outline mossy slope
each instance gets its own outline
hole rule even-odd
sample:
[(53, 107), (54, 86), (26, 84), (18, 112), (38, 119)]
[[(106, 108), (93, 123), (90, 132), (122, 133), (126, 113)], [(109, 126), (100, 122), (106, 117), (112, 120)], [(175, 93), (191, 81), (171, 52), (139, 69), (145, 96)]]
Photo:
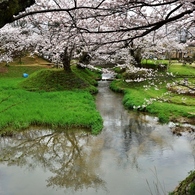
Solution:
[(91, 92), (92, 93), (96, 93), (97, 89), (87, 81), (81, 78), (73, 72), (65, 72), (64, 70), (54, 69), (46, 69), (35, 72), (31, 75), (20, 83), (19, 86), (26, 90), (31, 91), (48, 91), (46, 92), (53, 91), (72, 90), (80, 89), (84, 89)]

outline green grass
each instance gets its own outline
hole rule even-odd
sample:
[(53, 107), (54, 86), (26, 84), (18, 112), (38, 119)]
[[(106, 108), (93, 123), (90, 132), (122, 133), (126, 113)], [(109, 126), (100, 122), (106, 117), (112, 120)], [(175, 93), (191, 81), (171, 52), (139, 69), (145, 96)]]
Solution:
[[(97, 92), (96, 88), (90, 84), (87, 80), (83, 80), (81, 75), (79, 78), (79, 73), (75, 74), (74, 72), (68, 73), (62, 70), (50, 70), (43, 68), (31, 67), (9, 66), (9, 72), (0, 75), (0, 114), (1, 118), (0, 123), (0, 134), (17, 131), (28, 128), (32, 125), (41, 126), (46, 126), (54, 128), (70, 129), (71, 128), (84, 128), (89, 130), (94, 134), (98, 134), (103, 127), (103, 122), (99, 112), (97, 111), (93, 95), (91, 93)], [(95, 73), (89, 73), (87, 70), (88, 74), (88, 80), (95, 82)], [(31, 75), (26, 79), (21, 76), (24, 70)], [(35, 72), (33, 74), (33, 68)], [(35, 70), (39, 69), (39, 71)]]
[[(168, 65), (169, 65), (169, 61), (167, 60), (159, 60), (147, 59), (143, 59), (141, 62), (141, 66), (145, 68), (150, 68), (154, 69), (165, 70)], [(162, 65), (166, 66), (164, 68), (160, 66)]]
[(189, 65), (184, 65), (186, 66), (182, 65), (171, 65), (169, 69), (169, 72), (171, 72), (176, 75), (185, 76), (190, 76), (188, 75), (195, 76), (195, 68)]
[(72, 66), (72, 71), (78, 76), (82, 79), (86, 81), (92, 85), (95, 86), (99, 85), (98, 84), (97, 80), (101, 79), (101, 73), (97, 71), (90, 71), (89, 69), (83, 68), (77, 68), (76, 66)]
[(44, 68), (40, 66), (18, 66), (20, 65), (16, 66), (8, 66), (8, 67), (0, 65), (0, 78), (16, 78), (23, 77), (23, 73), (28, 73), (30, 75), (36, 71), (41, 70)]
[(167, 60), (158, 60), (148, 59), (144, 59), (140, 62), (143, 64), (155, 64), (153, 65), (158, 64), (164, 64), (168, 65), (169, 61)]
[[(195, 101), (194, 96), (191, 96), (173, 93), (165, 95), (167, 91), (165, 84), (160, 85), (158, 90), (157, 90), (153, 87), (152, 86), (149, 90), (145, 90), (143, 86), (148, 84), (146, 80), (146, 82), (136, 83), (127, 83), (122, 80), (117, 80), (112, 82), (110, 86), (112, 90), (116, 91), (117, 92), (123, 92), (124, 94), (123, 102), (124, 106), (128, 109), (138, 109), (136, 110), (147, 112), (152, 114), (158, 117), (160, 122), (166, 123), (170, 121), (171, 120), (175, 120), (180, 117), (182, 117), (195, 118)], [(151, 99), (157, 99), (151, 103), (153, 104), (148, 105), (147, 104), (146, 100), (150, 100)], [(187, 73), (188, 68), (185, 72), (183, 68), (183, 74)], [(157, 84), (161, 82), (156, 82), (156, 86)], [(147, 105), (147, 106), (143, 106), (143, 105)]]
[(101, 129), (102, 120), (99, 114), (96, 109), (93, 96), (89, 92), (85, 91), (72, 91), (40, 92), (31, 92), (20, 89), (12, 89), (10, 90), (6, 90), (0, 97), (1, 100), (7, 98), (7, 100), (1, 103), (1, 114), (0, 129), (8, 130), (15, 129), (23, 129), (28, 127), (31, 125), (38, 125), (54, 127), (70, 128), (73, 127), (85, 127), (91, 129), (93, 134), (97, 134)]
[(88, 82), (82, 79), (77, 75), (73, 72), (66, 73), (64, 70), (58, 69), (47, 69), (45, 70), (41, 70), (36, 72), (29, 76), (29, 78), (25, 79), (20, 83), (20, 87), (30, 91), (57, 91), (68, 90), (83, 89), (91, 91), (91, 93), (96, 93), (97, 89)]

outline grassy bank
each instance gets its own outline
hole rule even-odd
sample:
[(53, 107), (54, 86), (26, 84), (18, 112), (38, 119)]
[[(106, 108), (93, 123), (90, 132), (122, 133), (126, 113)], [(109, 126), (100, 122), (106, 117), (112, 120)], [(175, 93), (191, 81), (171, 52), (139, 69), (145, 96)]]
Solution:
[(193, 66), (185, 65), (186, 66), (182, 65), (176, 65), (178, 64), (170, 66), (169, 71), (170, 72), (171, 72), (176, 75), (185, 76), (195, 76), (195, 68)]
[[(193, 122), (195, 118), (195, 103), (194, 96), (173, 93), (167, 90), (165, 82), (163, 85), (165, 78), (162, 77), (161, 80), (155, 81), (154, 80), (150, 81), (138, 82), (134, 82), (126, 83), (123, 79), (117, 80), (112, 82), (111, 87), (114, 91), (120, 92), (124, 92), (124, 96), (123, 103), (127, 109), (134, 109), (150, 113), (158, 117), (160, 122), (166, 123), (171, 120), (174, 121), (180, 121), (181, 117), (189, 119), (185, 121)], [(191, 75), (189, 76), (194, 76), (195, 70), (194, 68), (187, 66), (171, 66), (169, 71), (180, 76)], [(153, 86), (146, 90), (145, 86), (149, 85), (150, 82), (153, 82)], [(195, 80), (192, 78), (190, 79), (193, 81)]]
[(186, 179), (181, 182), (180, 183), (173, 192), (169, 193), (169, 195), (194, 195), (195, 193), (195, 171), (191, 171), (189, 174), (189, 175)]
[[(94, 73), (84, 69), (82, 74), (79, 76), (80, 71), (75, 66), (71, 74), (67, 73), (62, 70), (56, 70), (38, 66), (28, 66), (13, 65), (6, 67), (6, 71), (0, 73), (0, 113), (1, 117), (0, 124), (0, 133), (2, 134), (11, 133), (18, 130), (25, 129), (32, 125), (45, 126), (55, 128), (59, 127), (65, 129), (74, 127), (79, 127), (86, 128), (96, 134), (100, 132), (103, 126), (102, 118), (96, 108), (95, 102), (92, 93), (96, 93), (97, 89), (93, 86), (97, 83), (95, 80), (99, 75), (98, 73)], [(23, 78), (22, 75), (23, 71), (31, 75), (27, 78)], [(83, 75), (83, 74), (88, 75), (87, 79), (82, 79)], [(1, 65), (1, 69), (5, 68)]]

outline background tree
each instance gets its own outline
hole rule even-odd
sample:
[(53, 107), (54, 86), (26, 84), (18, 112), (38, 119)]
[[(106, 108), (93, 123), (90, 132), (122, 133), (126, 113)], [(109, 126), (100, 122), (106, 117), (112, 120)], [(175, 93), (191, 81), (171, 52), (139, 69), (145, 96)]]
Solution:
[[(160, 0), (155, 1), (151, 0), (137, 1), (129, 1), (123, 0), (119, 1), (115, 0), (114, 1), (100, 0), (93, 1), (87, 0), (84, 1), (80, 0), (69, 1), (62, 4), (62, 1), (54, 1), (56, 5), (50, 3), (50, 7), (44, 7), (47, 1), (41, 0), (37, 1), (37, 5), (42, 6), (35, 10), (30, 9), (25, 13), (15, 18), (16, 19), (30, 15), (39, 13), (52, 12), (65, 12), (69, 14), (72, 19), (74, 27), (83, 32), (109, 35), (118, 33), (118, 39), (112, 39), (113, 42), (124, 41), (131, 41), (136, 38), (149, 34), (151, 32), (159, 29), (166, 24), (173, 22), (178, 22), (183, 21), (183, 24), (179, 24), (178, 28), (181, 28), (181, 25), (185, 26), (186, 29), (190, 29), (194, 23), (194, 17), (193, 13), (195, 9), (195, 1), (191, 0), (184, 1), (182, 0), (170, 0), (166, 1)], [(128, 32), (132, 32), (132, 33), (127, 36)], [(79, 22), (82, 20), (84, 22)]]
[(34, 50), (36, 47), (36, 46), (40, 39), (39, 38), (36, 34), (19, 27), (16, 28), (10, 25), (6, 25), (6, 27), (0, 29), (0, 62), (6, 62), (6, 64), (7, 64), (13, 60), (14, 58), (18, 58), (20, 63), (21, 63), (21, 58), (25, 55), (29, 54), (30, 52), (34, 52)]
[[(42, 53), (47, 53), (50, 51), (49, 55), (56, 59), (58, 62), (62, 63), (62, 60), (68, 64), (70, 56), (74, 56), (75, 49), (82, 48), (92, 56), (101, 57), (104, 55), (105, 60), (118, 53), (125, 53), (123, 48), (127, 48), (131, 52), (126, 52), (127, 55), (131, 54), (135, 61), (140, 61), (140, 47), (138, 48), (135, 40), (140, 39), (154, 32), (160, 36), (165, 37), (167, 33), (163, 35), (159, 33), (166, 24), (166, 30), (176, 32), (184, 27), (189, 30), (194, 27), (194, 20), (195, 2), (191, 0), (184, 1), (180, 0), (170, 0), (166, 1), (160, 0), (156, 1), (150, 0), (140, 1), (130, 1), (122, 0), (118, 1), (98, 0), (94, 1), (86, 0), (72, 0), (68, 1), (56, 0), (47, 1), (43, 0), (37, 0), (35, 4), (14, 19), (17, 20), (29, 16), (27, 20), (36, 23), (36, 29), (42, 28), (41, 33), (43, 40), (48, 40), (45, 42), (50, 48), (46, 48), (43, 43), (39, 46), (42, 48)], [(42, 33), (49, 29), (50, 33), (50, 38)], [(63, 57), (63, 53), (67, 55), (67, 60)]]

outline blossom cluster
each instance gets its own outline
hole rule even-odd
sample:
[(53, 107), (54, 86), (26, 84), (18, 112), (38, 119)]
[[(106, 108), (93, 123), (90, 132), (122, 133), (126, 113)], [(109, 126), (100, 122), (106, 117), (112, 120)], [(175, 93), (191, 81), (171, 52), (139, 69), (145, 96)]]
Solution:
[(191, 95), (195, 94), (195, 84), (192, 83), (188, 81), (187, 83), (186, 80), (183, 80), (183, 81), (168, 83), (167, 84), (167, 89), (168, 89), (173, 92), (175, 93), (182, 94), (187, 94)]
[(145, 97), (144, 102), (142, 105), (137, 106), (133, 106), (133, 109), (139, 110), (143, 110), (148, 106), (152, 104), (157, 101), (162, 103), (163, 102), (168, 102), (170, 101), (171, 93), (169, 92), (165, 92), (167, 93), (164, 93), (160, 96), (155, 97), (157, 98), (152, 98), (146, 99)]

